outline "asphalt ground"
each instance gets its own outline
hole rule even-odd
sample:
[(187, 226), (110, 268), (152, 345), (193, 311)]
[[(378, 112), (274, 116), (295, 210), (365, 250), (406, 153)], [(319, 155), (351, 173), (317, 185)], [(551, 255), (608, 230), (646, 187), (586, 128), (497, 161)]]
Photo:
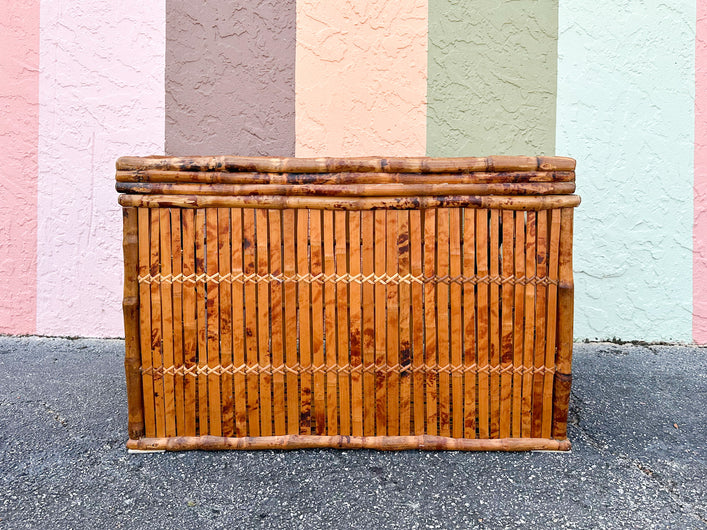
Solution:
[(600, 343), (575, 345), (569, 436), (574, 446), (570, 453), (539, 453), (384, 452), (327, 450), (129, 454), (126, 449), (126, 402), (123, 367), (124, 341), (0, 336), (0, 528), (6, 529), (316, 528), (707, 528), (707, 350), (697, 347)]

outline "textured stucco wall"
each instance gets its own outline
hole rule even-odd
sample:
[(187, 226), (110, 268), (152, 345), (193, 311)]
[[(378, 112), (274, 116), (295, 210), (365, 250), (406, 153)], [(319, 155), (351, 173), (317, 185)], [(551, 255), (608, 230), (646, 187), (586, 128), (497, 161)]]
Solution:
[(296, 156), (350, 156), (357, 155), (418, 156), (425, 154), (425, 108), (427, 67), (427, 0), (370, 0), (363, 2), (348, 0), (297, 0)]
[(557, 0), (518, 0), (511, 2), (499, 2), (495, 0), (478, 0), (471, 2), (452, 0), (430, 0), (429, 19), (429, 62), (427, 140), (427, 153), (431, 156), (485, 156), (491, 154), (554, 154), (557, 58)]
[(161, 153), (164, 148), (164, 56), (165, 18), (164, 3), (156, 0), (128, 0), (120, 2), (79, 2), (63, 0), (42, 2), (40, 22), (40, 115), (38, 213), (38, 284), (37, 331), (42, 335), (122, 336), (121, 298), (122, 294), (122, 222), (114, 188), (115, 160), (120, 155)]
[(562, 0), (560, 5), (559, 40), (557, 153), (577, 158), (577, 183), (583, 202), (576, 212), (575, 235), (575, 337), (691, 341), (692, 296), (692, 220), (695, 0), (656, 2)]
[(0, 2), (0, 197), (2, 201), (0, 208), (0, 333), (28, 334), (35, 332), (36, 306), (37, 157), (38, 126), (39, 0), (16, 0)]
[(694, 203), (695, 215), (693, 233), (693, 312), (693, 338), (698, 343), (707, 345), (707, 1), (697, 1), (697, 13), (695, 59), (695, 130)]
[(167, 0), (166, 103), (166, 152), (173, 155), (214, 154), (293, 156), (295, 143), (294, 86), (295, 64), (295, 0), (242, 0), (234, 3), (221, 0)]

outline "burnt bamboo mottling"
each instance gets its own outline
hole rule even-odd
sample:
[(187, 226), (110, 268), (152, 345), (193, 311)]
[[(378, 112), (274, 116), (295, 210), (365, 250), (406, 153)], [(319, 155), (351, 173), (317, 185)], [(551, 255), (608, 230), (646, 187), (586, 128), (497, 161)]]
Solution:
[(128, 393), (128, 434), (130, 439), (137, 439), (145, 436), (145, 425), (142, 389), (140, 342), (139, 285), (137, 280), (139, 271), (138, 230), (138, 213), (136, 208), (124, 208), (123, 213), (123, 242), (124, 264), (124, 293), (123, 304), (124, 326), (126, 339), (125, 346), (125, 368)]
[(572, 261), (572, 216), (581, 199), (574, 194), (574, 160), (560, 157), (388, 158), (307, 159), (221, 156), (217, 157), (123, 157), (117, 163), (116, 184), (124, 216), (124, 303), (129, 448), (138, 450), (356, 448), (387, 450), (568, 450), (567, 416), (571, 382), (573, 298)]

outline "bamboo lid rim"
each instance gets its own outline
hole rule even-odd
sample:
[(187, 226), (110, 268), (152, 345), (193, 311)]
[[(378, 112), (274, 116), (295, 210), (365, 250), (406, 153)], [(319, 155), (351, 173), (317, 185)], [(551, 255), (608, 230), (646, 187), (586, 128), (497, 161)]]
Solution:
[(441, 173), (535, 171), (574, 171), (576, 164), (574, 159), (566, 157), (520, 156), (456, 157), (443, 158), (425, 157), (351, 157), (335, 158), (331, 157), (311, 158), (279, 157), (205, 156), (188, 156), (182, 157), (150, 156), (144, 157), (127, 156), (117, 159), (116, 169), (120, 171), (133, 170), (221, 171), (240, 172), (238, 171), (285, 173), (381, 172), (386, 173)]

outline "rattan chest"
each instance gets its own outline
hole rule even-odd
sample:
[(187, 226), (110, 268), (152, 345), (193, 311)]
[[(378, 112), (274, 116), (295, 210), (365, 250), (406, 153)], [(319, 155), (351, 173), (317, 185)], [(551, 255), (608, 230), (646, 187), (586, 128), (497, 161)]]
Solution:
[(553, 157), (295, 159), (228, 157), (123, 157), (117, 162), (117, 188), (124, 215), (125, 321), (130, 449), (242, 449), (324, 447), (350, 448), (488, 450), (569, 449), (566, 428), (571, 375), (573, 300), (572, 259), (573, 208), (580, 203), (574, 192), (574, 159)]

